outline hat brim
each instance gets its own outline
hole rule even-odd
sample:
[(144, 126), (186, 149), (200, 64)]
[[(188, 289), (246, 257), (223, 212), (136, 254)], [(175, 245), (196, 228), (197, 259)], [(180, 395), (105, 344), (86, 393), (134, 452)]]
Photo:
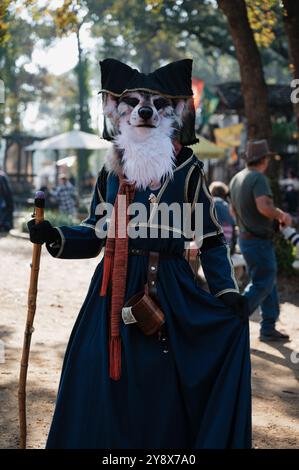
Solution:
[(104, 93), (108, 93), (118, 98), (129, 92), (145, 92), (149, 93), (156, 94), (163, 96), (166, 98), (175, 99), (187, 99), (193, 96), (194, 95), (175, 95), (169, 94), (162, 92), (157, 89), (156, 90), (147, 88), (134, 88), (132, 89), (127, 89), (125, 90), (121, 93), (116, 93), (112, 91), (106, 89), (102, 89), (97, 93), (99, 94)]
[(115, 59), (108, 58), (100, 62), (101, 74), (101, 92), (106, 92), (118, 97), (130, 91), (144, 91), (161, 95), (171, 98), (185, 98), (193, 96), (192, 83), (192, 59), (184, 59), (173, 62), (161, 67), (153, 72), (146, 74), (132, 68), (126, 64)]

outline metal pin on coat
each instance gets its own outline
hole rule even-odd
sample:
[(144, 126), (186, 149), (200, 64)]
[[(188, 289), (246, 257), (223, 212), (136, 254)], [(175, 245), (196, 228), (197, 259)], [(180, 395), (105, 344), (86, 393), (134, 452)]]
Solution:
[[(38, 280), (40, 261), (41, 250), (42, 244), (34, 244), (33, 248), (31, 268), (30, 283), (28, 293), (28, 302), (27, 317), (25, 329), (19, 379), (18, 399), (19, 409), (20, 441), (20, 448), (25, 450), (26, 446), (27, 431), (26, 414), (26, 386), (29, 357), (32, 332), (34, 331), (33, 325), (36, 308), (36, 304)], [(35, 195), (35, 205), (33, 217), (35, 218), (35, 223), (37, 224), (41, 223), (44, 219), (45, 196), (42, 191), (38, 191)]]

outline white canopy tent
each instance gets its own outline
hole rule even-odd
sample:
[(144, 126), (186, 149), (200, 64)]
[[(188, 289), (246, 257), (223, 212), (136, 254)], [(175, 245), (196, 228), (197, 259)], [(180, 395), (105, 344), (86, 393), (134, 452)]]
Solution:
[[(37, 141), (23, 149), (31, 156), (35, 151), (40, 152), (53, 151), (55, 154), (55, 160), (54, 164), (56, 168), (55, 173), (55, 181), (58, 182), (58, 169), (62, 166), (70, 166), (68, 164), (71, 157), (69, 156), (59, 160), (60, 151), (85, 149), (86, 150), (101, 151), (109, 149), (111, 147), (111, 143), (103, 139), (96, 135), (77, 130), (73, 130), (39, 141)], [(39, 173), (43, 174), (43, 170)]]
[(88, 133), (77, 130), (73, 130), (68, 132), (57, 135), (34, 143), (24, 148), (26, 151), (45, 150), (57, 150), (78, 149), (97, 150), (101, 150), (110, 148), (111, 144), (103, 139), (93, 134)]
[(57, 166), (64, 166), (69, 168), (73, 166), (76, 160), (76, 156), (69, 156), (58, 160), (56, 163)]

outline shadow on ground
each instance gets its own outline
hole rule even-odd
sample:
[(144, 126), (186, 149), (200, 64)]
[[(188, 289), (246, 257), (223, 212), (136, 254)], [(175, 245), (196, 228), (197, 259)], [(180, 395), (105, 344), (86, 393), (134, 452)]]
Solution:
[[(49, 413), (49, 409), (52, 409), (55, 398), (55, 393), (47, 388), (43, 388), (39, 381), (35, 382), (29, 381), (27, 388), (27, 420), (28, 424), (27, 428), (28, 438), (29, 442), (35, 441), (34, 434), (37, 430), (39, 435), (44, 434), (44, 443), (48, 430), (48, 424), (44, 420), (44, 414)], [(5, 449), (13, 449), (19, 447), (19, 430), (18, 407), (18, 399), (17, 395), (18, 385), (18, 381), (13, 380), (7, 383), (4, 388), (0, 387), (1, 403), (3, 403), (1, 409), (0, 432), (0, 448)]]

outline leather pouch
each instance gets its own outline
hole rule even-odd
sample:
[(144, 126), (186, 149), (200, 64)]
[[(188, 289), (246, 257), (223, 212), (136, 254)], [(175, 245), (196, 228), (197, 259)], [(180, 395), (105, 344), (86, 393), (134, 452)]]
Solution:
[(146, 335), (152, 335), (159, 331), (165, 322), (164, 314), (157, 302), (153, 299), (156, 297), (156, 281), (158, 268), (159, 254), (156, 252), (150, 252), (149, 259), (148, 278), (148, 282), (145, 286), (145, 290), (132, 296), (122, 309), (122, 316), (123, 320), (126, 325), (135, 323), (142, 331)]

